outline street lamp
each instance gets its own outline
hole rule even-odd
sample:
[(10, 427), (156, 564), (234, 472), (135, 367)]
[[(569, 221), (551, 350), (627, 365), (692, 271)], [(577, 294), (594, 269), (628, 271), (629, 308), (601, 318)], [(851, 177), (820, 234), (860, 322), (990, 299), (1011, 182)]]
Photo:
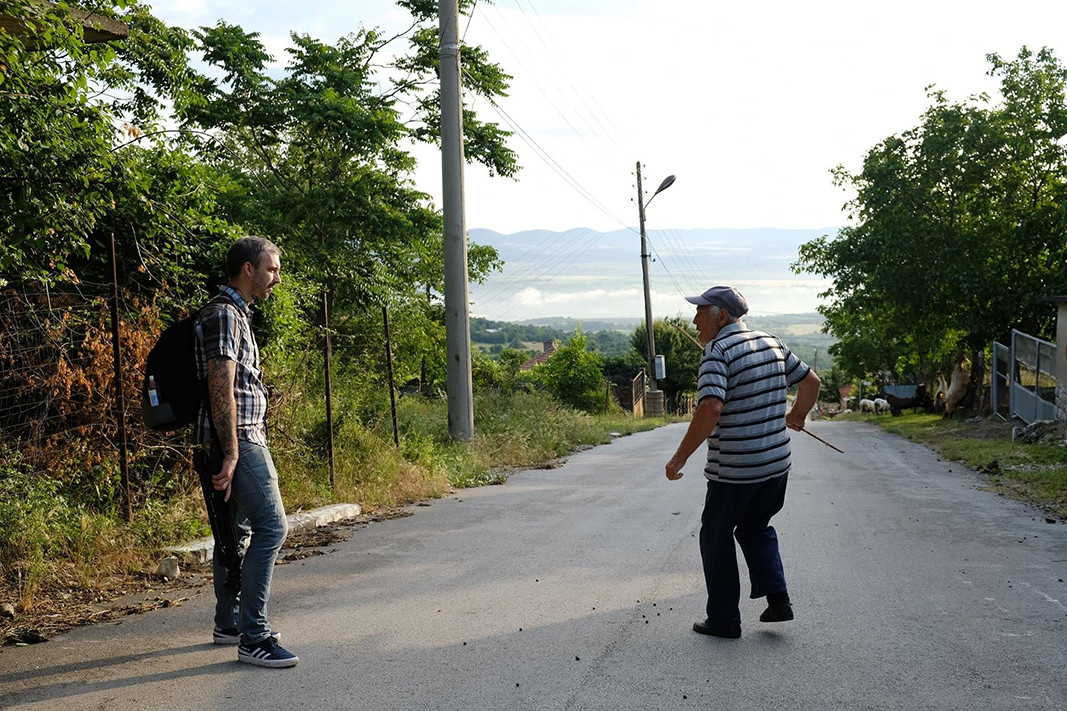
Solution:
[(658, 390), (655, 374), (655, 362), (656, 358), (650, 295), (648, 258), (649, 258), (645, 225), (645, 208), (658, 194), (672, 185), (675, 181), (675, 175), (670, 175), (665, 178), (650, 198), (647, 204), (643, 200), (641, 164), (638, 160), (636, 167), (639, 216), (644, 294), (645, 320), (648, 357), (650, 390), (654, 391)]

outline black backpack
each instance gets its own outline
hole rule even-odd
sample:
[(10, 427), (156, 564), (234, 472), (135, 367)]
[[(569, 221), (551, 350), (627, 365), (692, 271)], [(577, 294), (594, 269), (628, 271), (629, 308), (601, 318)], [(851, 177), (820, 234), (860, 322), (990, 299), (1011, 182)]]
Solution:
[(150, 429), (164, 431), (179, 429), (191, 425), (196, 419), (200, 405), (207, 395), (205, 382), (198, 379), (195, 352), (195, 324), (199, 311), (174, 323), (163, 331), (147, 357), (142, 392), (142, 411), (145, 424)]
[(195, 325), (201, 311), (211, 305), (228, 303), (226, 297), (217, 294), (199, 310), (189, 316), (177, 321), (163, 331), (147, 356), (142, 392), (142, 415), (147, 427), (154, 430), (167, 431), (183, 428), (195, 423), (200, 405), (207, 397), (207, 382), (198, 378), (195, 350)]

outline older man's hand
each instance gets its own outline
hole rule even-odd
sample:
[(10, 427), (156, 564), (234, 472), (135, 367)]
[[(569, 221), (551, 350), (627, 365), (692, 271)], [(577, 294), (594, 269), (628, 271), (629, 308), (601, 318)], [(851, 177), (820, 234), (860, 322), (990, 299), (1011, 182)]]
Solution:
[(666, 465), (665, 470), (667, 480), (675, 481), (683, 477), (683, 473), (680, 468), (685, 464), (677, 460), (677, 458), (672, 458)]
[(806, 420), (806, 413), (799, 412), (798, 408), (795, 407), (787, 413), (785, 418), (787, 427), (792, 430), (797, 431), (803, 430)]

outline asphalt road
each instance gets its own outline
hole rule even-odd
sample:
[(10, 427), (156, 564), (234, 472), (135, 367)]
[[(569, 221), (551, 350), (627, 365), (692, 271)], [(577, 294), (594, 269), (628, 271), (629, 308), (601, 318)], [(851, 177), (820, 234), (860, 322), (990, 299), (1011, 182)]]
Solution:
[(210, 645), (211, 593), (206, 588), (180, 606), (68, 633), (45, 644), (0, 651), (0, 707), (16, 709), (561, 709), (844, 710), (887, 709), (1062, 710), (1067, 699), (1067, 525), (1047, 523), (1042, 513), (982, 489), (980, 476), (865, 424), (826, 422), (810, 428), (847, 451), (839, 455), (809, 437), (794, 433), (794, 466), (785, 510), (776, 519), (797, 619), (790, 623), (759, 624), (762, 601), (742, 601), (743, 635), (739, 641), (702, 637), (689, 628), (702, 614), (704, 599), (696, 537), (704, 490), (698, 452), (680, 482), (666, 482), (661, 469), (685, 429), (679, 424), (571, 456), (564, 468), (516, 473), (506, 485), (463, 491), (403, 518), (363, 527), (334, 552), (276, 569), (271, 621), (302, 662), (293, 669), (269, 670), (237, 663), (235, 648)]

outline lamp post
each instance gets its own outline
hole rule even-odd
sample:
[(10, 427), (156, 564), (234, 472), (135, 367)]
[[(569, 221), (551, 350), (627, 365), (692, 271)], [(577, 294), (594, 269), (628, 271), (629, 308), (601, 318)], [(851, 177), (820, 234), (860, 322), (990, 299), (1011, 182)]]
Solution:
[[(655, 361), (656, 357), (650, 294), (649, 273), (648, 261), (649, 257), (645, 224), (645, 209), (647, 205), (643, 199), (641, 164), (638, 160), (636, 167), (640, 231), (644, 297), (645, 319), (648, 357), (650, 390), (654, 391), (658, 390), (655, 374)], [(671, 175), (665, 178), (650, 198), (648, 204), (661, 192), (671, 186), (675, 181), (675, 176)]]

